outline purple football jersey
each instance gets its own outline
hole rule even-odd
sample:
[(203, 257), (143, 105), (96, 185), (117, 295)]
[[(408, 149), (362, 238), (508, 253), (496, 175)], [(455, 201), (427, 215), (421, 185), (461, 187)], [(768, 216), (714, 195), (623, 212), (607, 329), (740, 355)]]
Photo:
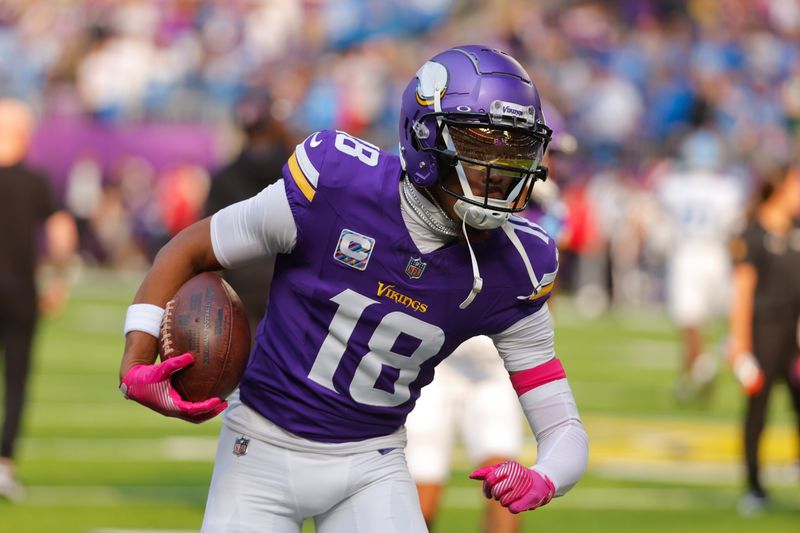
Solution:
[(523, 260), (502, 229), (493, 230), (491, 237), (472, 244), (484, 280), (483, 289), (467, 309), (458, 309), (474, 283), (467, 245), (457, 242), (430, 253), (420, 253), (412, 240), (401, 216), (400, 183), (402, 174), (399, 158), (344, 132), (321, 131), (308, 138), (295, 151), (283, 171), (284, 184), (297, 228), (297, 241), (292, 253), (278, 256), (268, 306), (257, 335), (257, 342), (240, 387), (243, 402), (284, 429), (305, 438), (323, 442), (350, 442), (389, 434), (401, 427), (423, 387), (433, 379), (434, 367), (464, 340), (477, 335), (498, 333), (541, 308), (548, 297), (558, 264), (554, 242), (538, 226), (515, 216), (509, 222), (522, 243), (536, 275), (546, 286), (534, 297), (518, 299), (534, 292)]

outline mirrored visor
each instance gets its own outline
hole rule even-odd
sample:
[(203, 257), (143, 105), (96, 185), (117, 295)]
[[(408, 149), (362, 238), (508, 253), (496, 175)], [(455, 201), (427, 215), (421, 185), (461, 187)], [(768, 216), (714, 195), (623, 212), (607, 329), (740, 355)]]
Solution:
[(533, 132), (519, 129), (508, 129), (489, 127), (468, 127), (451, 124), (448, 128), (458, 156), (493, 164), (516, 168), (529, 171), (534, 169), (541, 163), (544, 144), (542, 139)]
[(473, 199), (483, 199), (482, 203), (498, 208), (516, 210), (515, 208), (524, 206), (534, 180), (533, 173), (541, 163), (544, 147), (544, 138), (530, 131), (514, 128), (457, 125), (449, 123), (448, 128), (459, 160), (464, 170), (466, 180), (462, 182), (462, 189), (471, 191)]

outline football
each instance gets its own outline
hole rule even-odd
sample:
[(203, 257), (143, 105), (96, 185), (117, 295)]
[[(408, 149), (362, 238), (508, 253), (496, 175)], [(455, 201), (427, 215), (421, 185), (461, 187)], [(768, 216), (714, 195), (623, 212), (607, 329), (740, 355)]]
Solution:
[(250, 328), (244, 308), (238, 296), (229, 284), (216, 273), (206, 272), (193, 277), (182, 286), (167, 304), (159, 339), (159, 354), (162, 361), (189, 352), (196, 358), (192, 365), (174, 374), (172, 378), (173, 386), (184, 399), (195, 402), (217, 397), (224, 399), (237, 387), (248, 361), (250, 346)]

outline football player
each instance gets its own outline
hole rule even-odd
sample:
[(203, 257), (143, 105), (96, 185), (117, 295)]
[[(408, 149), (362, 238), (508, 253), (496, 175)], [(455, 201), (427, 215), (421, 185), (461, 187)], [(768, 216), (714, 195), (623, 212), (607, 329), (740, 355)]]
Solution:
[(119, 377), (124, 395), (163, 414), (199, 422), (219, 414), (228, 404), (217, 398), (195, 403), (184, 401), (170, 385), (169, 374), (193, 362), (190, 353), (154, 365), (162, 307), (183, 283), (198, 272), (236, 266), (260, 256), (277, 256), (270, 300), (244, 377), (225, 414), (203, 525), (203, 532), (264, 531), (300, 533), (302, 520), (313, 517), (318, 532), (361, 531), (426, 532), (415, 488), (404, 459), (405, 419), (439, 363), (465, 340), (481, 333), (492, 337), (538, 443), (538, 461), (531, 468), (512, 461), (480, 468), (470, 476), (483, 482), (484, 493), (515, 513), (538, 508), (573, 487), (587, 467), (588, 441), (560, 360), (555, 358), (552, 322), (546, 304), (558, 267), (555, 244), (543, 229), (513, 214), (524, 210), (535, 181), (547, 177), (541, 162), (551, 134), (543, 119), (538, 93), (525, 70), (506, 53), (480, 46), (461, 46), (438, 54), (420, 68), (402, 96), (399, 158), (342, 131), (317, 131), (296, 147), (279, 180), (254, 197), (224, 209), (184, 230), (162, 249), (140, 287), (126, 317), (126, 343)]
[(657, 192), (660, 202), (668, 216), (674, 237), (667, 262), (668, 308), (673, 320), (680, 329), (684, 348), (683, 366), (675, 387), (676, 400), (686, 401), (709, 391), (718, 370), (717, 358), (705, 346), (704, 329), (713, 318), (722, 318), (728, 310), (732, 280), (731, 263), (728, 250), (728, 244), (736, 229), (744, 209), (743, 194), (733, 177), (722, 171), (723, 158), (721, 140), (711, 131), (699, 128), (687, 137), (681, 146), (681, 166), (665, 177)]

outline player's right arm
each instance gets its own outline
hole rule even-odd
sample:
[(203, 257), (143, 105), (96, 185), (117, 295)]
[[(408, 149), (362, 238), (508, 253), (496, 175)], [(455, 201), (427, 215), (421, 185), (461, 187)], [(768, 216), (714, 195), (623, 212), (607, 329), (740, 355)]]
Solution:
[(120, 369), (120, 390), (127, 399), (132, 399), (163, 415), (176, 417), (197, 423), (219, 414), (227, 405), (222, 399), (214, 398), (201, 402), (186, 402), (171, 385), (171, 374), (193, 363), (193, 355), (187, 354), (172, 358), (161, 364), (154, 364), (157, 356), (157, 339), (166, 303), (184, 283), (199, 272), (221, 268), (213, 252), (210, 237), (210, 219), (205, 219), (180, 232), (160, 251), (138, 290), (126, 317), (125, 328), (126, 342)]
[[(210, 218), (206, 218), (183, 230), (165, 245), (158, 253), (151, 268), (146, 275), (134, 298), (133, 305), (149, 305), (162, 310), (170, 299), (184, 283), (200, 272), (222, 268), (214, 254), (210, 237)], [(137, 328), (126, 332), (126, 342), (120, 372), (121, 379), (134, 365), (141, 364), (149, 365), (154, 363), (157, 355), (157, 337), (160, 321), (160, 317), (152, 322), (153, 329), (148, 329), (147, 324), (126, 324), (126, 329)], [(153, 309), (154, 316), (163, 314)]]
[(228, 405), (218, 397), (201, 402), (186, 402), (171, 386), (170, 375), (193, 363), (192, 354), (185, 354), (156, 365), (159, 332), (165, 305), (184, 283), (201, 272), (238, 266), (256, 258), (286, 250), (293, 241), (293, 220), (280, 181), (254, 197), (224, 209), (210, 218), (204, 219), (183, 230), (161, 249), (138, 290), (126, 317), (125, 328), (126, 342), (120, 370), (120, 387), (124, 395), (166, 416), (172, 416), (199, 423), (218, 414)]
[(133, 399), (162, 414), (179, 417), (196, 422), (215, 416), (226, 406), (224, 402), (208, 403), (215, 399), (197, 403), (184, 402), (170, 384), (170, 375), (194, 362), (190, 354), (173, 358), (161, 364), (156, 364), (159, 331), (165, 305), (184, 283), (201, 272), (241, 266), (255, 259), (291, 252), (297, 240), (297, 224), (310, 204), (328, 144), (328, 134), (320, 132), (311, 136), (298, 146), (283, 171), (284, 178), (269, 186), (252, 198), (231, 205), (183, 230), (160, 251), (142, 283), (128, 312), (125, 325), (126, 342), (120, 370), (121, 389), (127, 398)]

